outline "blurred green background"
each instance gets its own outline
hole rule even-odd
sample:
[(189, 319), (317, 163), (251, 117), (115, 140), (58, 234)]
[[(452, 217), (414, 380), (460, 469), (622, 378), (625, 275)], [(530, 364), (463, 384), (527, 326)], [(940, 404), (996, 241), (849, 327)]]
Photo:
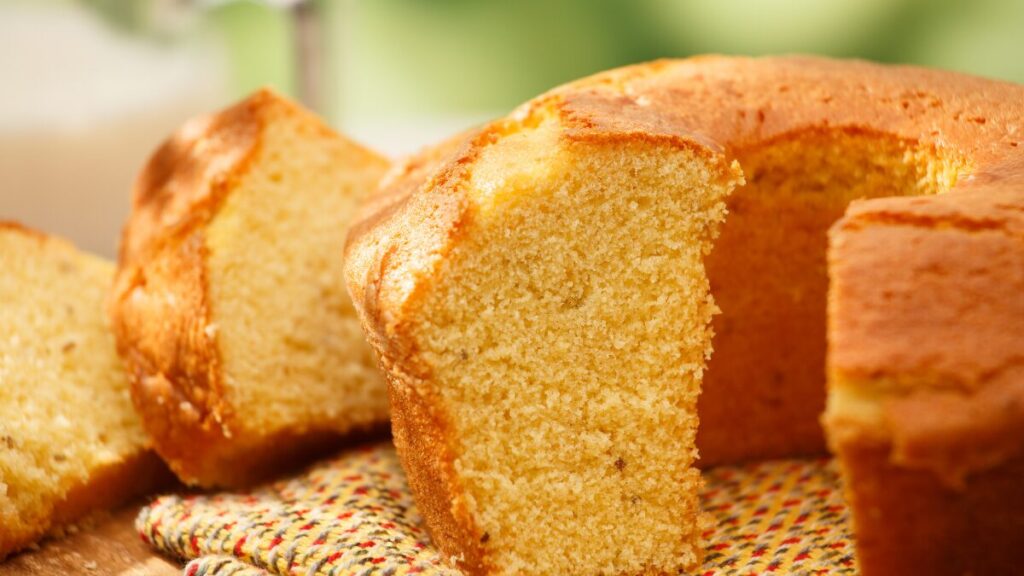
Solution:
[(112, 254), (132, 180), (151, 149), (186, 118), (220, 108), (265, 84), (303, 101), (348, 135), (388, 154), (399, 155), (504, 113), (521, 102), (560, 83), (609, 68), (652, 59), (705, 53), (758, 54), (797, 52), (918, 64), (1024, 83), (1024, 0), (172, 0), (0, 0), (0, 170), (0, 215), (63, 234), (102, 253)]
[[(322, 38), (324, 81), (321, 110), (340, 124), (370, 117), (494, 114), (562, 82), (612, 67), (653, 59), (713, 52), (731, 54), (808, 53), (925, 65), (1024, 82), (1024, 2), (1017, 0), (375, 0), (313, 0), (309, 9), (317, 15)], [(296, 30), (285, 2), (204, 2), (207, 25), (224, 39), (232, 60), (231, 91), (235, 97), (267, 83), (292, 95), (296, 94)], [(142, 3), (96, 0), (91, 3), (124, 20), (125, 11), (137, 11)]]
[[(323, 14), (333, 80), (328, 112), (342, 120), (365, 115), (488, 112), (504, 110), (559, 83), (608, 68), (651, 59), (704, 53), (753, 54), (800, 52), (932, 66), (1024, 82), (1024, 3), (1019, 0), (476, 0), (318, 0), (314, 8)], [(294, 92), (293, 80), (281, 56), (294, 46), (281, 11), (253, 1), (219, 6), (213, 19), (231, 36), (238, 61), (236, 90), (241, 93), (267, 81)]]
[[(1024, 0), (1007, 0), (316, 0), (311, 7), (321, 20), (324, 80), (318, 108), (338, 127), (381, 148), (401, 152), (506, 111), (521, 102), (560, 83), (609, 68), (652, 59), (714, 52), (732, 54), (808, 53), (925, 65), (1024, 82)], [(232, 88), (239, 95), (268, 82), (294, 95), (296, 91), (294, 26), (290, 25), (287, 11), (257, 2), (243, 1), (221, 5), (211, 12), (211, 21), (229, 39), (235, 65)]]

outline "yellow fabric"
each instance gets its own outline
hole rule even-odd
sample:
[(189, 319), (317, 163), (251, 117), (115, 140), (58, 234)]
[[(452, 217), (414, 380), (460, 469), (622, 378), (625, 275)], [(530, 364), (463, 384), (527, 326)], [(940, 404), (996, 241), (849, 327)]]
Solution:
[[(235, 576), (302, 575), (347, 576), (458, 575), (457, 570), (447, 567), (424, 531), (391, 444), (381, 443), (342, 454), (319, 464), (296, 477), (270, 484), (248, 493), (161, 497), (141, 512), (136, 525), (145, 540), (166, 554), (191, 560), (185, 570), (186, 576)], [(773, 574), (801, 576), (856, 575), (848, 511), (841, 497), (836, 466), (828, 460), (792, 460), (719, 468), (707, 472), (702, 505), (714, 518), (714, 528), (708, 532), (706, 560), (700, 576), (739, 576)]]

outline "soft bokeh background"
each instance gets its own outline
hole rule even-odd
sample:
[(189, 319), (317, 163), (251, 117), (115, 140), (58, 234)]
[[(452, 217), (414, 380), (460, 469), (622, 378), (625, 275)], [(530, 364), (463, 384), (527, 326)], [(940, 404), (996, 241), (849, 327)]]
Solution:
[(1024, 2), (1017, 0), (617, 0), (236, 0), (0, 0), (0, 219), (15, 219), (71, 238), (88, 249), (112, 256), (127, 207), (131, 181), (150, 150), (186, 117), (223, 106), (259, 86), (270, 85), (309, 104), (343, 132), (392, 155), (404, 154), (453, 132), (504, 113), (518, 103), (559, 83), (607, 68), (657, 58), (712, 52), (746, 54), (800, 52), (927, 65), (1024, 83)]

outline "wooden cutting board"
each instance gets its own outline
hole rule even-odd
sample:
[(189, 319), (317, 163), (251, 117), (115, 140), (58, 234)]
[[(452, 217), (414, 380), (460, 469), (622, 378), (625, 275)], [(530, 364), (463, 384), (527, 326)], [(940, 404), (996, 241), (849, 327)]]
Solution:
[(134, 528), (134, 520), (141, 505), (133, 505), (114, 512), (110, 516), (98, 520), (88, 528), (80, 530), (64, 538), (43, 542), (38, 549), (23, 551), (0, 564), (0, 576), (55, 576), (59, 575), (78, 576), (181, 576), (182, 566), (160, 556), (142, 542)]

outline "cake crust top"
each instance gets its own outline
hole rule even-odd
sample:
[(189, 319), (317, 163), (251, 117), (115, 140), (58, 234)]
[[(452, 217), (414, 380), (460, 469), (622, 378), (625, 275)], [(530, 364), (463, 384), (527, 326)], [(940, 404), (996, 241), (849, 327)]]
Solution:
[[(554, 118), (560, 138), (570, 141), (611, 138), (636, 141), (667, 139), (698, 149), (723, 162), (730, 162), (738, 149), (768, 145), (775, 140), (806, 131), (843, 131), (875, 134), (954, 154), (965, 162), (972, 177), (954, 185), (954, 192), (998, 189), (1015, 203), (1024, 171), (1024, 86), (954, 73), (907, 66), (886, 66), (861, 61), (799, 56), (757, 58), (706, 56), (680, 60), (663, 60), (607, 71), (557, 88), (522, 105), (509, 116), (428, 149), (397, 166), (354, 223), (346, 251), (348, 286), (382, 344), (394, 341), (384, 337), (421, 280), (427, 279), (457, 233), (472, 199), (462, 182), (466, 182), (482, 152), (502, 139)], [(966, 215), (988, 209), (968, 202), (959, 202), (955, 210)], [(904, 199), (890, 199), (889, 208), (902, 210)], [(934, 200), (917, 198), (914, 211)]]
[[(855, 202), (833, 231), (834, 238), (858, 230), (843, 258), (858, 271), (855, 285), (880, 289), (892, 276), (872, 263), (881, 250), (889, 262), (929, 259), (939, 267), (950, 264), (950, 249), (969, 234), (989, 256), (956, 256), (972, 269), (989, 270), (990, 302), (1018, 303), (1011, 311), (1002, 304), (977, 306), (970, 313), (970, 324), (985, 329), (952, 333), (948, 321), (938, 338), (934, 331), (960, 303), (950, 299), (958, 288), (979, 289), (954, 278), (946, 289), (922, 296), (935, 322), (923, 324), (912, 306), (899, 313), (887, 312), (884, 293), (863, 294), (862, 304), (840, 310), (832, 320), (832, 370), (872, 378), (911, 374), (928, 386), (972, 392), (1018, 373), (1024, 362), (1024, 300), (1012, 296), (1024, 292), (1024, 271), (1007, 267), (1020, 260), (1024, 216), (1024, 86), (937, 70), (800, 56), (754, 58), (709, 56), (680, 60), (665, 60), (613, 70), (561, 86), (520, 106), (508, 116), (418, 154), (395, 168), (355, 222), (346, 249), (346, 282), (375, 346), (393, 358), (412, 358), (403, 325), (420, 290), (429, 285), (437, 268), (465, 226), (475, 199), (468, 183), (486, 150), (512, 135), (553, 126), (561, 143), (603, 139), (640, 142), (670, 140), (727, 164), (740, 152), (811, 131), (862, 134), (900, 141), (953, 159), (967, 176), (951, 182), (950, 193), (932, 197), (904, 197)], [(933, 429), (926, 409), (915, 406), (900, 412), (901, 428), (908, 433)], [(964, 426), (974, 431), (986, 429), (986, 407), (964, 417)], [(1024, 412), (1012, 418), (1014, 424), (1024, 421)]]

